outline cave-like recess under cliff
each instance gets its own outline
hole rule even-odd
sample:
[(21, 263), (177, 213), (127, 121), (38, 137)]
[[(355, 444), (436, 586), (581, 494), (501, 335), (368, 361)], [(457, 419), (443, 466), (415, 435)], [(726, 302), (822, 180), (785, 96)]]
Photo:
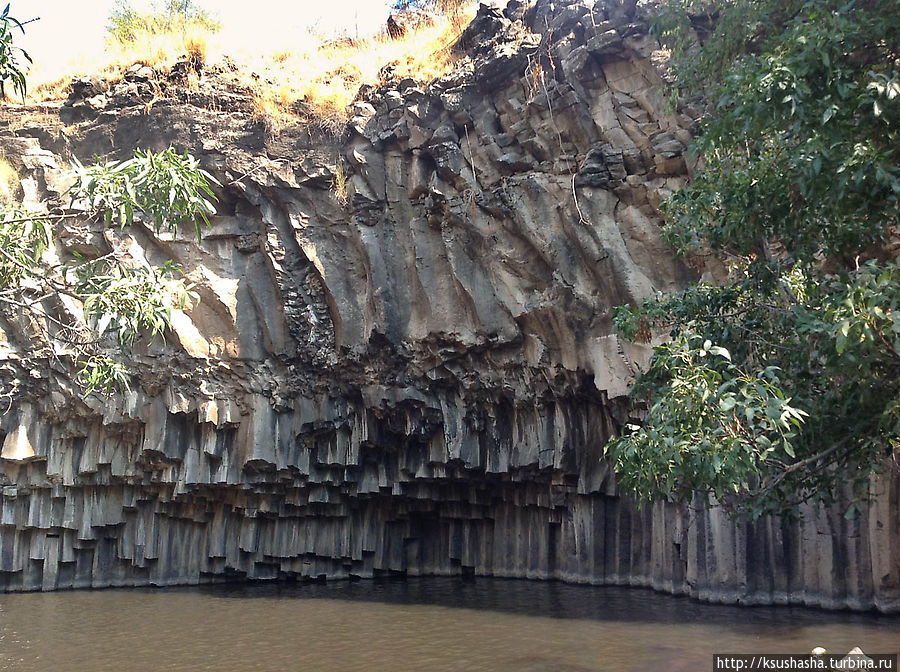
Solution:
[[(469, 574), (647, 586), (715, 601), (900, 610), (900, 479), (873, 481), (873, 504), (850, 520), (842, 508), (805, 510), (802, 523), (735, 526), (720, 509), (662, 503), (641, 509), (617, 494), (614, 476), (602, 458), (604, 442), (628, 420), (624, 394), (648, 349), (618, 340), (610, 323), (613, 306), (679, 287), (697, 273), (717, 273), (712, 259), (682, 268), (660, 240), (658, 204), (688, 178), (687, 144), (702, 109), (686, 104), (674, 113), (665, 102), (665, 56), (635, 1), (512, 0), (503, 12), (483, 6), (458, 45), (457, 70), (427, 85), (384, 72), (384, 84), (363, 90), (347, 128), (336, 135), (312, 123), (278, 130), (252, 117), (250, 92), (226, 85), (226, 72), (188, 62), (166, 73), (135, 66), (120, 81), (76, 80), (66, 104), (2, 109), (0, 149), (22, 174), (25, 200), (65, 206), (65, 172), (73, 157), (122, 159), (136, 147), (188, 149), (221, 183), (217, 215), (199, 244), (191, 233), (157, 236), (140, 224), (120, 232), (83, 219), (57, 224), (56, 252), (96, 255), (115, 250), (133, 260), (179, 262), (201, 300), (176, 316), (168, 338), (139, 341), (132, 358), (137, 379), (130, 393), (109, 400), (81, 399), (65, 364), (33, 345), (33, 325), (10, 310), (0, 315), (0, 372), (5, 398), (0, 473), (0, 591), (189, 584), (219, 580)], [(350, 200), (338, 199), (330, 186), (337, 171), (350, 175)], [(184, 83), (185, 67), (200, 69), (200, 88)]]

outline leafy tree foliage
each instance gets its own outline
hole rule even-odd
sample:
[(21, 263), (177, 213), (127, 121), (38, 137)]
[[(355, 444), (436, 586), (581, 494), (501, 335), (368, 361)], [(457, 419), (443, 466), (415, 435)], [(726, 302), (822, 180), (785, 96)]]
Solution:
[(137, 150), (133, 158), (124, 162), (99, 164), (85, 168), (76, 158), (78, 183), (72, 190), (73, 199), (84, 199), (95, 211), (103, 212), (108, 226), (114, 222), (123, 227), (131, 225), (136, 212), (146, 214), (152, 221), (157, 234), (163, 229), (170, 229), (188, 220), (194, 221), (198, 238), (202, 233), (200, 219), (208, 226), (208, 214), (214, 214), (216, 208), (211, 201), (215, 196), (210, 186), (211, 176), (200, 168), (197, 160), (188, 154), (180, 155), (171, 147), (159, 153)]
[(179, 154), (170, 148), (161, 152), (137, 151), (133, 159), (118, 163), (105, 163), (86, 167), (76, 162), (70, 194), (73, 207), (67, 213), (55, 215), (28, 211), (18, 204), (0, 202), (0, 306), (29, 315), (35, 333), (35, 350), (44, 347), (56, 358), (62, 352), (76, 364), (76, 380), (87, 394), (96, 391), (108, 394), (128, 386), (129, 374), (116, 351), (129, 347), (140, 334), (163, 335), (170, 323), (173, 308), (183, 308), (192, 296), (178, 269), (171, 261), (157, 268), (130, 258), (123, 249), (114, 249), (100, 257), (60, 260), (46, 253), (53, 241), (53, 223), (70, 219), (98, 219), (110, 226), (128, 227), (140, 221), (152, 226), (157, 233), (190, 222), (197, 226), (215, 211), (210, 183), (216, 182), (187, 154)]
[(655, 27), (674, 49), (680, 94), (703, 94), (709, 108), (694, 148), (701, 158), (695, 180), (665, 203), (666, 233), (675, 250), (686, 257), (710, 250), (724, 258), (731, 272), (725, 282), (697, 284), (676, 295), (657, 297), (638, 307), (619, 307), (615, 322), (625, 337), (647, 341), (653, 331), (669, 332), (671, 340), (657, 348), (649, 369), (637, 382), (632, 395), (649, 410), (641, 426), (634, 425), (607, 446), (625, 487), (642, 498), (687, 496), (694, 491), (710, 493), (720, 503), (752, 518), (771, 512), (787, 513), (807, 499), (828, 500), (847, 482), (861, 494), (870, 477), (900, 445), (900, 260), (892, 260), (900, 230), (900, 136), (900, 13), (890, 0), (721, 0), (706, 2), (671, 0), (661, 13)]
[(19, 56), (31, 64), (31, 58), (25, 50), (13, 45), (14, 31), (18, 29), (24, 33), (23, 23), (9, 15), (10, 4), (7, 4), (0, 16), (0, 97), (5, 97), (5, 83), (10, 81), (15, 92), (24, 98), (26, 91), (26, 79), (19, 60)]

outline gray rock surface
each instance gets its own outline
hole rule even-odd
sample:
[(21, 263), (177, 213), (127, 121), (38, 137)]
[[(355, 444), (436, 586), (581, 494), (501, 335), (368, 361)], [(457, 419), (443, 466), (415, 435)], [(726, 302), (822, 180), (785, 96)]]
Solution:
[[(687, 179), (685, 148), (698, 113), (669, 112), (664, 99), (664, 58), (635, 2), (512, 1), (503, 12), (485, 6), (459, 40), (457, 70), (431, 83), (391, 79), (364, 91), (344, 134), (337, 138), (313, 126), (289, 127), (274, 136), (250, 116), (250, 92), (222, 86), (221, 73), (203, 71), (199, 90), (185, 90), (174, 76), (134, 67), (121, 82), (77, 81), (65, 106), (5, 112), (0, 148), (23, 173), (26, 198), (53, 202), (64, 190), (69, 156), (125, 158), (136, 147), (188, 149), (222, 182), (217, 215), (199, 245), (190, 232), (158, 237), (141, 224), (119, 233), (72, 220), (57, 230), (58, 253), (103, 253), (118, 239), (151, 261), (176, 260), (202, 299), (176, 318), (167, 340), (141, 340), (131, 359), (138, 376), (132, 392), (111, 400), (80, 400), (64, 360), (35, 347), (29, 325), (10, 312), (1, 316), (0, 377), (10, 407), (2, 417), (0, 473), (0, 590), (200, 583), (242, 577), (258, 579), (466, 573), (648, 586), (719, 602), (798, 603), (891, 611), (900, 609), (900, 479), (873, 482), (874, 503), (850, 521), (835, 510), (808, 510), (801, 525), (769, 521), (737, 528), (720, 509), (660, 504), (641, 510), (619, 495), (602, 447), (627, 419), (624, 395), (648, 348), (620, 341), (611, 326), (612, 307), (681, 286), (696, 270), (679, 267), (660, 238), (658, 203)], [(351, 194), (346, 205), (330, 189), (338, 167), (350, 176)]]

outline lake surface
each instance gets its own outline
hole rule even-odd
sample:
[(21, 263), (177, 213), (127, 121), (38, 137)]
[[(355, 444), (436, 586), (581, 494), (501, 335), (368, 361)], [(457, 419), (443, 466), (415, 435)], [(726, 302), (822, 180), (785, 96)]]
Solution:
[(0, 669), (35, 672), (145, 672), (214, 670), (218, 672), (279, 671), (315, 672), (324, 671), (435, 671), (486, 672), (691, 671), (712, 669), (712, 653), (807, 653), (817, 645), (842, 654), (857, 645), (870, 654), (900, 651), (900, 617), (779, 607), (734, 607), (703, 604), (642, 589), (610, 588), (496, 579), (424, 578), (383, 582), (338, 582), (321, 585), (236, 585), (202, 588), (109, 590), (0, 595)]

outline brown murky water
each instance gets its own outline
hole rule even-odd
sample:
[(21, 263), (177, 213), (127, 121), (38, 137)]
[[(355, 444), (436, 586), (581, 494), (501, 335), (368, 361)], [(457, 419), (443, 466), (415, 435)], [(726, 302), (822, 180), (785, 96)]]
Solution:
[(185, 589), (97, 591), (0, 595), (0, 670), (87, 672), (235, 671), (362, 672), (444, 671), (487, 672), (690, 671), (711, 669), (713, 652), (804, 653), (819, 645), (842, 653), (857, 645), (874, 654), (900, 650), (900, 618), (788, 608), (741, 608), (707, 605), (646, 591), (518, 581), (435, 579), (390, 582), (337, 583), (324, 585), (263, 585)]

